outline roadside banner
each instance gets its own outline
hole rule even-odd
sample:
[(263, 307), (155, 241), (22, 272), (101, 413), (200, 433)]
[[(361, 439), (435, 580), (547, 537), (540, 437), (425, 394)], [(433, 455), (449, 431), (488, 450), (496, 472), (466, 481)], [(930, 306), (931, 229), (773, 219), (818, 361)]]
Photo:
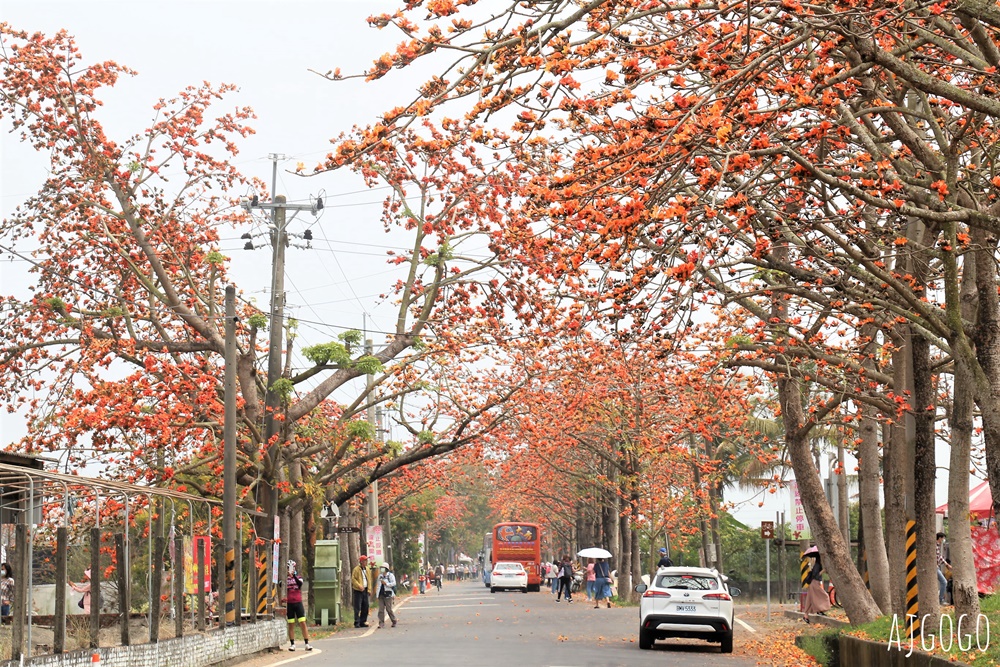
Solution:
[(382, 526), (377, 525), (368, 527), (367, 532), (367, 542), (369, 563), (380, 563), (385, 562), (385, 558), (383, 542)]
[(211, 592), (212, 578), (210, 537), (200, 535), (193, 538), (189, 536), (184, 536), (184, 562), (185, 590), (188, 595), (193, 595), (197, 593), (197, 555), (200, 548), (204, 552), (205, 569), (202, 590), (207, 593)]
[(790, 497), (790, 511), (792, 539), (796, 540), (807, 539), (811, 539), (811, 533), (802, 503), (797, 482), (791, 481), (788, 486)]

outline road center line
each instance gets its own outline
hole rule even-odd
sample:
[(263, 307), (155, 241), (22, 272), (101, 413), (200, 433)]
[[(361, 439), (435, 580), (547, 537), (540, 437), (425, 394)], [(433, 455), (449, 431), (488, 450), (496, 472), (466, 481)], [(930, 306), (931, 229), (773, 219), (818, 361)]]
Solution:
[(412, 605), (409, 607), (409, 611), (422, 610), (429, 610), (445, 608), (478, 608), (483, 607), (502, 606), (498, 603), (489, 603), (485, 604), (463, 604), (441, 605), (418, 606)]

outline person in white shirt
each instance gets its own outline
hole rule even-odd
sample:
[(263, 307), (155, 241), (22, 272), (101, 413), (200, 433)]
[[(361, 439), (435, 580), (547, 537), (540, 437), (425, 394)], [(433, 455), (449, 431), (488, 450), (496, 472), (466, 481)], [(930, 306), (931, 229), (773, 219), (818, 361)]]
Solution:
[(397, 626), (397, 618), (393, 610), (393, 604), (395, 593), (396, 580), (387, 563), (383, 563), (380, 568), (380, 572), (376, 586), (376, 591), (378, 602), (378, 627), (383, 629), (386, 615), (387, 613), (391, 621), (391, 627)]

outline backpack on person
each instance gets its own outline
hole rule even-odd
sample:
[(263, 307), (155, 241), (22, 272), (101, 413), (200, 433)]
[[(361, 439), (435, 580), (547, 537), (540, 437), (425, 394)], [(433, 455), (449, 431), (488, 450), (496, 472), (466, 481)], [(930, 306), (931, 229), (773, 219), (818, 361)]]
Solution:
[(574, 574), (572, 564), (571, 562), (565, 562), (562, 566), (560, 576), (568, 578), (572, 578)]

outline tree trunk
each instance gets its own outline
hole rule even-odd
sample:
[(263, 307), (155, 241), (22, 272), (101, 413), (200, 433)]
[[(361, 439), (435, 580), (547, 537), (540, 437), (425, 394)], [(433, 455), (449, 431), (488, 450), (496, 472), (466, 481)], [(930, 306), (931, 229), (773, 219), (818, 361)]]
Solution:
[(316, 533), (317, 527), (315, 520), (315, 515), (310, 506), (305, 512), (305, 538), (303, 541), (303, 550), (301, 562), (303, 564), (300, 570), (306, 574), (305, 578), (308, 584), (306, 603), (307, 618), (314, 618), (316, 615), (309, 615), (309, 611), (315, 609), (314, 590), (312, 584), (315, 580), (314, 563), (315, 565), (315, 544), (317, 537)]
[[(341, 548), (340, 552), (341, 560), (340, 576), (341, 588), (341, 602), (345, 615), (349, 613), (353, 605), (351, 579), (353, 568), (360, 554), (358, 535), (349, 533), (341, 541)], [(349, 501), (340, 505), (341, 525), (350, 526), (356, 526), (360, 525), (358, 516), (353, 507), (354, 501)]]
[(837, 458), (839, 473), (836, 478), (837, 482), (838, 510), (838, 521), (845, 540), (850, 545), (851, 539), (851, 530), (849, 516), (849, 498), (847, 476), (845, 462), (845, 450), (842, 438), (838, 440), (837, 451)]
[(975, 387), (976, 401), (979, 406), (983, 425), (988, 478), (991, 490), (999, 491), (993, 494), (994, 515), (1000, 517), (1000, 302), (997, 291), (997, 275), (995, 261), (998, 241), (995, 236), (988, 236), (980, 230), (973, 229), (973, 242), (977, 241), (975, 255), (975, 272), (978, 296), (978, 310), (974, 336), (976, 356), (980, 367), (975, 375)]
[(970, 455), (973, 425), (973, 403), (970, 361), (964, 354), (954, 354), (954, 379), (953, 404), (950, 417), (951, 435), (950, 471), (948, 485), (949, 539), (955, 618), (977, 618), (980, 610), (975, 564), (972, 549), (970, 522), (967, 518), (969, 511), (969, 478), (965, 471), (970, 469)]
[[(892, 612), (901, 616), (905, 613), (906, 582), (905, 577), (906, 560), (905, 537), (907, 516), (913, 512), (913, 507), (907, 505), (912, 490), (913, 459), (910, 452), (906, 428), (894, 412), (883, 415), (889, 425), (889, 437), (885, 440), (888, 450), (884, 458), (887, 469), (887, 482), (885, 486), (886, 539)], [(904, 339), (908, 334), (908, 327), (900, 325), (893, 330), (893, 341), (895, 348), (892, 354), (894, 392), (901, 394), (909, 387)]]
[[(701, 457), (701, 451), (697, 446), (694, 434), (692, 433), (688, 435), (689, 445), (689, 449), (693, 457), (692, 468), (692, 482), (693, 486), (692, 495), (697, 501), (702, 486), (701, 481), (701, 473), (699, 465)], [(698, 512), (699, 517), (698, 521), (701, 538), (701, 545), (699, 563), (700, 567), (708, 567), (709, 563), (709, 549), (710, 533), (709, 526), (705, 518), (706, 511), (704, 507), (699, 507)]]
[[(634, 586), (641, 582), (642, 570), (642, 555), (638, 530), (635, 529), (634, 523), (630, 522), (630, 531), (629, 531), (631, 543), (630, 548), (631, 556), (630, 573), (628, 587), (628, 599), (635, 604), (639, 601), (639, 594), (634, 591)], [(638, 493), (633, 498), (633, 509), (638, 511)]]
[[(287, 537), (289, 548), (289, 559), (302, 563), (303, 547), (303, 525), (304, 519), (303, 502), (297, 501), (288, 509), (289, 523), (287, 530)], [(289, 474), (289, 482), (293, 490), (299, 488), (302, 482), (301, 464), (294, 460), (288, 464)]]
[(934, 389), (930, 368), (930, 344), (923, 336), (914, 336), (911, 341), (913, 364), (914, 390), (912, 407), (915, 421), (914, 496), (915, 503), (918, 591), (927, 591), (928, 595), (919, 595), (919, 608), (922, 621), (932, 628), (938, 627), (938, 617), (940, 612), (935, 545), (936, 522), (935, 507), (935, 485), (936, 469), (934, 433), (935, 407)]
[[(613, 491), (614, 487), (611, 487), (605, 490), (604, 494), (606, 501), (601, 511), (603, 541), (602, 546), (614, 552), (619, 547), (619, 498), (617, 493)], [(609, 477), (609, 481), (613, 483), (617, 481), (614, 477)]]
[(889, 566), (882, 524), (879, 497), (880, 482), (877, 423), (871, 407), (863, 405), (859, 434), (859, 489), (862, 526), (860, 530), (864, 536), (864, 547), (872, 597), (883, 613), (887, 614), (892, 612), (890, 589)]
[(852, 561), (848, 544), (844, 540), (823, 490), (823, 486), (811, 456), (807, 429), (803, 428), (805, 421), (799, 381), (795, 378), (787, 377), (778, 379), (778, 389), (786, 435), (786, 442), (806, 516), (823, 559), (824, 568), (835, 586), (842, 605), (852, 624), (865, 623), (873, 620), (879, 616), (880, 612)]

